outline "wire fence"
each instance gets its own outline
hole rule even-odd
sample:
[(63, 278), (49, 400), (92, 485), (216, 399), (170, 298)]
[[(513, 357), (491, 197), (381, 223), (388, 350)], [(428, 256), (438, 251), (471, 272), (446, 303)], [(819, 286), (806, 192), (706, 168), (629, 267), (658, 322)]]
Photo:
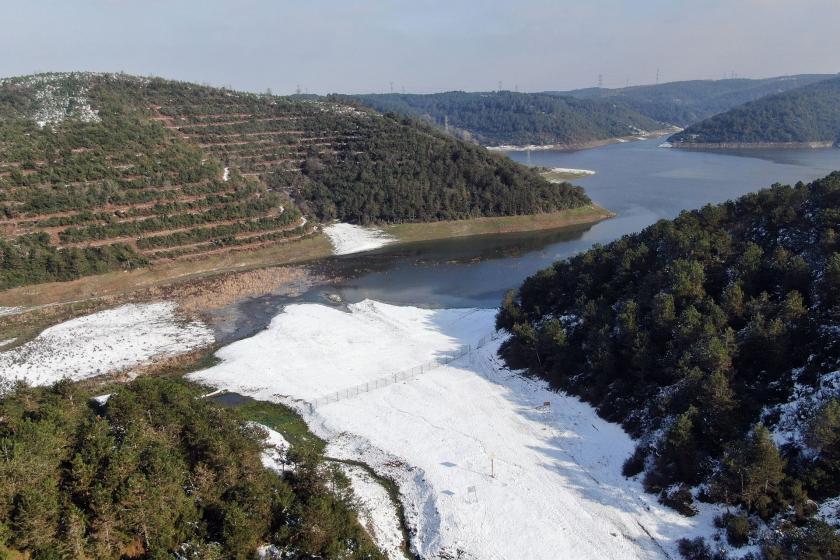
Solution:
[(350, 398), (415, 377), (449, 364), (475, 351), (493, 341), (498, 339), (500, 335), (497, 331), (483, 337), (473, 344), (462, 346), (455, 352), (428, 361), (406, 370), (401, 371), (331, 393), (314, 399), (308, 402), (310, 411), (322, 405), (336, 402)]

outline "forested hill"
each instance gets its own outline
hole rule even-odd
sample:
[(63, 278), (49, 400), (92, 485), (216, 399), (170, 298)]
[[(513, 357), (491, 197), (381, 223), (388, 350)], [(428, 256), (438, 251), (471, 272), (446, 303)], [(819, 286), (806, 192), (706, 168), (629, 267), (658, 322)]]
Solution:
[[(839, 558), (840, 539), (822, 520), (838, 519), (840, 480), (840, 172), (806, 185), (776, 186), (727, 203), (683, 213), (673, 221), (663, 220), (639, 233), (564, 260), (526, 280), (518, 291), (508, 294), (498, 315), (498, 326), (513, 333), (503, 352), (512, 367), (523, 367), (595, 405), (602, 416), (622, 423), (638, 441), (637, 452), (625, 465), (625, 475), (643, 474), (646, 487), (664, 502), (692, 515), (698, 499), (729, 504), (731, 514), (721, 519), (731, 544), (742, 545), (750, 538), (762, 547), (762, 558)], [(689, 558), (713, 558), (703, 552), (714, 543), (685, 542), (682, 546)]]
[(690, 126), (670, 139), (675, 146), (697, 144), (728, 144), (803, 143), (836, 144), (840, 138), (840, 78), (835, 78), (783, 93), (762, 98)]
[(579, 187), (549, 183), (532, 170), (469, 143), (459, 141), (414, 118), (386, 116), (340, 102), (250, 94), (171, 81), (114, 74), (71, 73), (38, 75), (0, 80), (0, 289), (27, 283), (69, 279), (98, 272), (142, 266), (150, 262), (192, 259), (212, 254), (255, 249), (312, 236), (318, 221), (337, 219), (357, 223), (423, 221), (537, 213), (583, 206), (590, 201)]
[(664, 128), (662, 124), (623, 105), (601, 100), (584, 100), (552, 95), (517, 93), (508, 91), (467, 93), (455, 91), (435, 94), (372, 94), (351, 96), (368, 106), (380, 111), (425, 118), (442, 127), (448, 126), (450, 131), (488, 146), (511, 145), (539, 145), (556, 144), (574, 146), (612, 138), (635, 135)]
[(812, 75), (811, 74), (757, 79), (692, 80), (652, 85), (635, 86), (615, 89), (591, 88), (562, 92), (549, 92), (557, 95), (578, 97), (584, 99), (596, 99), (607, 100), (625, 105), (652, 119), (684, 127), (748, 102), (770, 95), (798, 88), (831, 78), (834, 75)]

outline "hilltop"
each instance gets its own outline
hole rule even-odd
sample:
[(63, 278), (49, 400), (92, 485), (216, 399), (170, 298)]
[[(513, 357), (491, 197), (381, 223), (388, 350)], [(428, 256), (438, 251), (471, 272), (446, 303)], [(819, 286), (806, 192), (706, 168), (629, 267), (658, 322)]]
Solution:
[(616, 138), (637, 136), (664, 128), (663, 124), (645, 116), (626, 106), (598, 99), (586, 100), (542, 94), (504, 91), (494, 92), (468, 92), (454, 91), (434, 94), (373, 94), (338, 97), (343, 99), (352, 98), (379, 111), (424, 118), (464, 138), (488, 146), (513, 145), (555, 145), (559, 147), (577, 148)]
[(318, 223), (336, 219), (359, 224), (415, 222), (532, 214), (586, 206), (591, 202), (581, 189), (567, 184), (552, 184), (525, 167), (476, 146), (455, 139), (416, 119), (384, 115), (336, 100), (302, 99), (253, 94), (166, 80), (114, 74), (68, 73), (11, 78), (0, 81), (0, 289), (30, 283), (70, 279), (90, 274), (141, 267), (156, 262), (181, 260), (273, 247), (316, 235)]
[(675, 147), (746, 147), (774, 145), (788, 145), (796, 147), (827, 147), (835, 145), (840, 139), (840, 78), (834, 78), (782, 93), (765, 97), (740, 106), (691, 126), (670, 138)]
[(828, 79), (834, 75), (808, 74), (757, 79), (692, 80), (612, 89), (600, 88), (590, 88), (561, 92), (545, 92), (551, 94), (589, 99), (605, 100), (624, 105), (652, 119), (684, 127), (748, 102), (770, 95), (798, 88)]
[[(840, 213), (840, 172), (809, 184), (779, 185), (724, 204), (706, 206), (560, 262), (526, 280), (517, 292), (508, 293), (496, 322), (513, 335), (503, 352), (512, 368), (529, 367), (532, 373), (595, 405), (603, 418), (620, 422), (637, 440), (637, 449), (624, 465), (626, 476), (641, 475), (648, 491), (658, 494), (660, 501), (690, 516), (698, 513), (698, 502), (725, 503), (729, 512), (718, 520), (732, 546), (759, 545), (762, 558), (837, 558), (840, 540), (827, 522), (837, 523), (840, 488), (840, 247), (836, 230)], [(692, 541), (680, 545), (687, 558), (712, 558), (712, 542)]]

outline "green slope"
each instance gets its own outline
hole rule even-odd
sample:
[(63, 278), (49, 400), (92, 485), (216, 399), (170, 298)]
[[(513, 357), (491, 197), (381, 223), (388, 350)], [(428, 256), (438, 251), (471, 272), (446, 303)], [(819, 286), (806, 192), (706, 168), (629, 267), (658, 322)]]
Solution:
[(671, 141), (676, 145), (735, 143), (739, 144), (784, 143), (806, 143), (817, 142), (833, 144), (840, 140), (840, 78), (835, 78), (782, 93), (761, 98), (695, 124), (672, 137)]
[(547, 182), (536, 172), (471, 144), (453, 138), (416, 119), (388, 116), (335, 101), (257, 95), (178, 82), (121, 75), (76, 73), (39, 75), (0, 80), (0, 289), (27, 283), (69, 279), (166, 260), (192, 259), (222, 252), (250, 250), (311, 236), (318, 220), (338, 219), (358, 223), (402, 223), (541, 213), (583, 206), (591, 202), (579, 187)]

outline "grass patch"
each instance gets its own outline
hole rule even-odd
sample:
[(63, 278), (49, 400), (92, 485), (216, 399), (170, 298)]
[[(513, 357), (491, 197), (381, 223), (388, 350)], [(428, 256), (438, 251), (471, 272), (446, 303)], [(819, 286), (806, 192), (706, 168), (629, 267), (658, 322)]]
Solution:
[(574, 170), (570, 169), (561, 171), (562, 170), (545, 168), (545, 169), (539, 171), (540, 175), (547, 180), (551, 182), (559, 182), (591, 176), (593, 173), (587, 170)]
[(582, 207), (555, 212), (531, 215), (476, 218), (470, 220), (444, 221), (428, 223), (409, 223), (386, 226), (382, 228), (386, 233), (395, 237), (401, 242), (408, 242), (469, 236), (555, 229), (581, 224), (594, 223), (616, 215), (594, 203)]
[(292, 409), (281, 404), (256, 400), (243, 396), (242, 403), (230, 406), (240, 413), (244, 419), (262, 424), (282, 434), (289, 442), (293, 448), (313, 451), (320, 455), (325, 451), (325, 442), (310, 432), (306, 424), (298, 413)]

